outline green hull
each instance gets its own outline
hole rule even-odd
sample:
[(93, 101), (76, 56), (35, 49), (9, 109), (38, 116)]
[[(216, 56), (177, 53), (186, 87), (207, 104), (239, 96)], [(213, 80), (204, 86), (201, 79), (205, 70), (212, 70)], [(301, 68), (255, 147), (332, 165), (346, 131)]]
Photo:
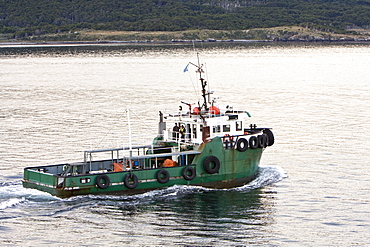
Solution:
[[(151, 190), (177, 185), (186, 185), (201, 186), (211, 188), (230, 188), (244, 185), (255, 178), (264, 147), (244, 150), (240, 151), (235, 148), (225, 148), (221, 138), (217, 137), (206, 143), (203, 143), (199, 149), (197, 154), (191, 156), (189, 163), (183, 163), (179, 166), (148, 169), (142, 169), (116, 172), (112, 171), (92, 174), (88, 173), (71, 175), (63, 175), (63, 173), (48, 173), (48, 171), (62, 165), (35, 167), (31, 167), (25, 168), (23, 184), (24, 187), (37, 189), (62, 198), (72, 196), (92, 194), (136, 194)], [(132, 177), (134, 174), (137, 178), (137, 182), (128, 180), (126, 176)], [(191, 170), (184, 174), (184, 169)], [(163, 173), (160, 177), (158, 172)], [(105, 182), (108, 176), (108, 183)], [(99, 161), (102, 163), (108, 161)], [(216, 166), (219, 162), (219, 168)]]

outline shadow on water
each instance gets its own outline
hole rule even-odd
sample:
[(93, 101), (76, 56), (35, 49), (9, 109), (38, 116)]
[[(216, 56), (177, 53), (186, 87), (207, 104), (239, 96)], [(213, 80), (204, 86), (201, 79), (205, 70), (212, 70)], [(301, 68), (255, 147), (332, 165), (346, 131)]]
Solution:
[[(263, 167), (254, 181), (244, 186), (233, 189), (221, 190), (209, 189), (191, 186), (174, 186), (166, 189), (153, 191), (140, 195), (128, 197), (88, 197), (96, 203), (93, 207), (86, 209), (89, 213), (103, 218), (113, 228), (119, 228), (123, 231), (122, 235), (126, 235), (130, 225), (135, 225), (138, 231), (146, 231), (147, 226), (150, 225), (150, 232), (146, 233), (154, 238), (160, 238), (162, 242), (157, 244), (166, 244), (165, 240), (180, 244), (217, 244), (241, 244), (258, 242), (263, 243), (265, 238), (269, 237), (269, 226), (274, 223), (275, 204), (273, 187), (266, 187), (286, 177), (285, 172), (278, 168), (272, 167)], [(175, 237), (181, 235), (181, 240)]]
[[(98, 198), (93, 199), (94, 203), (83, 209), (85, 215), (99, 218), (107, 228), (122, 236), (133, 235), (132, 227), (143, 236), (148, 236), (155, 239), (159, 245), (170, 243), (195, 245), (202, 244), (227, 244), (266, 243), (264, 239), (269, 238), (269, 226), (274, 223), (275, 204), (274, 193), (270, 193), (263, 188), (240, 190), (206, 190), (194, 187), (188, 188), (181, 186), (170, 188), (140, 199), (136, 198), (112, 198), (108, 199)], [(98, 222), (90, 222), (91, 225)]]

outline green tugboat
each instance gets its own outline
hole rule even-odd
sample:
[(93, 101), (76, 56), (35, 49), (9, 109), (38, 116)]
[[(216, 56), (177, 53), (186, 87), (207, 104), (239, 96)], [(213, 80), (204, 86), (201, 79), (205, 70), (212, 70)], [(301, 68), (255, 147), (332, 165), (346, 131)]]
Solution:
[[(32, 167), (24, 168), (23, 186), (40, 190), (62, 198), (80, 195), (97, 194), (135, 194), (176, 185), (184, 185), (201, 186), (211, 188), (229, 188), (241, 186), (251, 181), (256, 177), (262, 153), (265, 148), (274, 144), (274, 136), (270, 128), (259, 128), (250, 121), (250, 114), (246, 111), (238, 111), (230, 107), (217, 106), (210, 96), (212, 92), (206, 90), (207, 82), (202, 78), (204, 71), (198, 57), (198, 64), (189, 63), (185, 70), (189, 66), (195, 66), (202, 88), (201, 92), (203, 101), (196, 106), (183, 102), (188, 109), (184, 111), (181, 106), (177, 113), (165, 116), (160, 111), (159, 118), (159, 133), (150, 145), (133, 146), (129, 142), (126, 147), (85, 151), (83, 162)], [(93, 160), (94, 155), (99, 156), (103, 153), (107, 153), (107, 159)]]

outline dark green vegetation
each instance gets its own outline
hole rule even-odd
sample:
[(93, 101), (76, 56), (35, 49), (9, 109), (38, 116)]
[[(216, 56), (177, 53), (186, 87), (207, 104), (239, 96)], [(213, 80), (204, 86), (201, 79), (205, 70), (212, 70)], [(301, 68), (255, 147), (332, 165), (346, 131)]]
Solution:
[(229, 0), (144, 0), (140, 1), (126, 0), (39, 0), (35, 1), (23, 0), (0, 0), (0, 33), (7, 34), (14, 38), (20, 38), (39, 35), (61, 33), (85, 29), (100, 30), (137, 31), (181, 31), (195, 29), (224, 30), (243, 30), (257, 28), (267, 28), (281, 26), (297, 26), (313, 28), (317, 30), (340, 33), (344, 33), (346, 29), (357, 27), (370, 28), (370, 0)]

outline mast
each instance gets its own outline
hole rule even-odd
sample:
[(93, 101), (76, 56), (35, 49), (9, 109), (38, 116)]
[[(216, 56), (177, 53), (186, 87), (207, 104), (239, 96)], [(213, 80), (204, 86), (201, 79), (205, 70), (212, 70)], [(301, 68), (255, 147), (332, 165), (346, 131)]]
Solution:
[(206, 97), (207, 95), (205, 87), (206, 87), (207, 83), (201, 76), (200, 74), (200, 79), (202, 87), (202, 92), (203, 102), (202, 109), (204, 106), (204, 110), (207, 110), (208, 109), (207, 105), (207, 101)]
[[(202, 73), (204, 73), (203, 68), (202, 70), (203, 65), (200, 64), (199, 55), (199, 53), (197, 53), (198, 66), (196, 65), (194, 65), (198, 68), (197, 73), (199, 73), (199, 78), (201, 82), (202, 89), (203, 105), (198, 107), (200, 107), (200, 111), (201, 113), (203, 108), (205, 110), (203, 111), (208, 111), (207, 100), (206, 96), (210, 93), (207, 93), (206, 91), (207, 81), (202, 78)], [(200, 115), (199, 115), (203, 122), (203, 126), (202, 137), (203, 142), (207, 142), (207, 138), (211, 137), (210, 136), (210, 127), (208, 126), (206, 121), (200, 112)]]
[(197, 71), (195, 72), (199, 73), (199, 80), (201, 81), (202, 91), (203, 103), (201, 107), (200, 105), (200, 110), (204, 109), (206, 112), (208, 109), (207, 102), (207, 98), (205, 97), (209, 94), (206, 91), (207, 81), (203, 78), (202, 77), (202, 73), (204, 73), (203, 68), (202, 69), (203, 65), (204, 64), (200, 64), (199, 55), (199, 53), (197, 53), (197, 55), (198, 65), (195, 64), (190, 62), (189, 63), (196, 67), (197, 67)]
[(132, 168), (132, 133), (131, 128), (130, 115), (130, 111), (131, 110), (127, 109), (128, 126), (129, 136), (129, 159), (130, 171)]
[(202, 77), (202, 73), (204, 73), (203, 69), (202, 68), (203, 65), (200, 64), (199, 53), (197, 53), (198, 67), (198, 71), (201, 83), (202, 88), (202, 92), (203, 102), (204, 110), (206, 110), (208, 109), (207, 105), (206, 94), (207, 96), (206, 91), (206, 87), (207, 83)]

